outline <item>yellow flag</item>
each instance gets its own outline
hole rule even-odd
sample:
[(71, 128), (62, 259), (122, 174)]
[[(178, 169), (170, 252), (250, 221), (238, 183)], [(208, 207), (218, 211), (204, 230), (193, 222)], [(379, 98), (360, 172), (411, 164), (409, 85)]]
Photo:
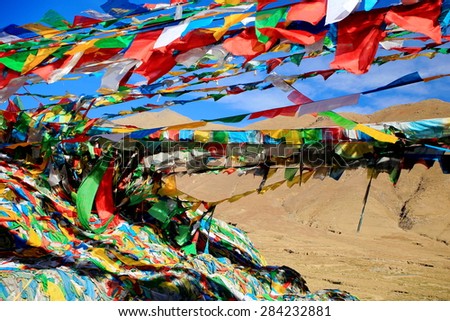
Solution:
[(71, 56), (79, 52), (83, 52), (90, 48), (94, 46), (95, 42), (99, 41), (97, 40), (99, 39), (92, 39), (75, 45), (72, 49), (66, 52), (65, 55), (69, 55)]
[(241, 3), (241, 0), (215, 0), (216, 3), (223, 5), (237, 5)]
[(362, 132), (379, 141), (391, 143), (394, 143), (398, 141), (398, 139), (396, 136), (384, 133), (380, 131), (367, 126), (365, 125), (359, 124), (355, 126), (354, 130), (357, 130)]
[(130, 133), (138, 130), (134, 128), (118, 127), (113, 127), (111, 131), (111, 133), (117, 134), (120, 133)]
[(62, 291), (56, 284), (51, 281), (48, 281), (48, 285), (47, 292), (49, 297), (51, 301), (66, 301), (66, 299), (63, 292)]
[(176, 185), (176, 176), (174, 175), (169, 175), (171, 176), (167, 176), (164, 178), (164, 182), (161, 189), (159, 190), (159, 194), (165, 196), (176, 196), (180, 193), (179, 192)]
[(277, 45), (271, 49), (270, 48), (270, 52), (290, 52), (291, 50), (292, 45), (288, 43), (282, 43), (278, 45)]
[(281, 129), (277, 130), (266, 130), (262, 131), (263, 133), (269, 135), (271, 138), (276, 139), (280, 139), (284, 137), (288, 132), (288, 130), (284, 129)]
[(184, 71), (171, 71), (167, 74), (170, 74), (172, 76), (178, 76), (183, 74), (187, 72), (183, 70)]
[[(2, 206), (0, 206), (0, 210), (8, 215), (7, 217), (3, 216), (0, 216), (0, 222), (5, 221), (19, 221), (20, 219), (17, 214), (13, 211), (9, 209)], [(3, 196), (5, 192), (4, 193), (5, 186), (3, 183), (0, 187), (0, 191)]]
[(113, 273), (117, 273), (121, 272), (121, 263), (113, 260), (107, 254), (106, 249), (102, 248), (93, 248), (90, 252), (93, 258), (95, 258), (100, 261), (100, 262), (105, 269), (109, 272)]
[(275, 282), (273, 282), (272, 284), (271, 282), (272, 291), (275, 291), (277, 295), (283, 294), (286, 293), (286, 288), (281, 284), (279, 284)]
[(303, 173), (302, 176), (302, 183), (305, 183), (313, 176), (314, 172), (315, 171), (308, 171), (310, 172)]
[(290, 188), (295, 185), (297, 184), (298, 185), (300, 181), (300, 176), (298, 175), (299, 176), (295, 176), (291, 181), (287, 181), (287, 186)]
[(300, 131), (296, 130), (290, 130), (286, 133), (285, 138), (286, 143), (296, 145), (300, 145), (302, 144), (302, 140)]
[(278, 170), (278, 168), (275, 168), (271, 167), (268, 172), (267, 179), (271, 178)]
[(44, 37), (45, 38), (51, 38), (58, 34), (62, 33), (65, 31), (63, 30), (59, 30), (51, 28), (50, 28), (39, 23), (30, 23), (26, 24), (21, 26), (21, 27), (28, 30), (32, 31)]
[(29, 235), (28, 245), (32, 246), (33, 247), (39, 247), (42, 245), (42, 241), (38, 234), (32, 229), (31, 229), (28, 231)]
[(369, 153), (374, 153), (373, 146), (367, 143), (361, 142), (344, 142), (339, 144), (335, 147), (335, 151), (337, 154), (346, 158), (350, 158), (355, 159), (363, 157), (364, 154)]
[(39, 49), (36, 55), (31, 54), (28, 56), (22, 69), (22, 75), (25, 74), (38, 65), (43, 61), (51, 54), (60, 48), (59, 46), (55, 46), (57, 47), (52, 47)]
[[(151, 266), (156, 268), (166, 266), (171, 263), (169, 262), (164, 262), (164, 264), (154, 264), (156, 263), (151, 264), (148, 262), (144, 260), (136, 260), (121, 254), (120, 252), (112, 250), (111, 252), (117, 257), (120, 261), (129, 266), (138, 266), (136, 267), (143, 266)], [(175, 263), (173, 264), (177, 263), (179, 262), (173, 262)]]
[(211, 131), (206, 131), (196, 130), (194, 133), (194, 140), (197, 142), (207, 142), (209, 140), (210, 132)]
[[(210, 29), (214, 31), (213, 37), (217, 40), (221, 39), (223, 35), (227, 32), (230, 27), (240, 22), (244, 19), (248, 17), (254, 13), (246, 13), (242, 14), (236, 14), (228, 16), (224, 18), (224, 24), (222, 27), (214, 28)], [(238, 3), (241, 1), (237, 1)], [(226, 1), (228, 0), (223, 0)]]
[(181, 89), (185, 89), (183, 88), (190, 86), (189, 84), (182, 84), (182, 85), (170, 87), (170, 88), (158, 90), (158, 93), (171, 93)]

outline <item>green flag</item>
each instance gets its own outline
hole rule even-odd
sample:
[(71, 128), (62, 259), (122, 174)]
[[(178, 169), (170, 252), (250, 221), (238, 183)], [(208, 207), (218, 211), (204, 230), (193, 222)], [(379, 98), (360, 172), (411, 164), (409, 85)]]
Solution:
[(331, 120), (337, 125), (346, 129), (354, 129), (357, 124), (357, 123), (338, 114), (332, 111), (326, 111), (317, 113), (321, 116), (327, 117)]
[(64, 29), (62, 30), (68, 29), (68, 23), (63, 16), (62, 16), (57, 12), (54, 10), (50, 10), (45, 13), (43, 18), (40, 21), (45, 23), (56, 29)]
[(0, 58), (0, 63), (4, 64), (7, 67), (15, 71), (20, 72), (21, 72), (27, 59), (30, 54), (36, 54), (38, 50), (33, 50), (29, 51), (19, 52), (9, 56)]
[(299, 66), (305, 54), (306, 53), (298, 53), (300, 54), (295, 54), (290, 56), (289, 60), (293, 63), (294, 63), (298, 66)]
[(127, 35), (125, 36), (121, 36), (110, 38), (103, 38), (99, 40), (95, 43), (95, 47), (100, 48), (127, 48), (134, 39), (136, 35)]
[(234, 116), (220, 118), (209, 120), (205, 120), (203, 121), (210, 122), (215, 122), (232, 123), (236, 123), (241, 121), (251, 114), (243, 114)]
[(269, 38), (261, 33), (258, 29), (270, 27), (275, 27), (278, 23), (283, 17), (288, 7), (283, 7), (281, 8), (277, 8), (269, 10), (261, 11), (257, 12), (256, 15), (255, 25), (256, 29), (256, 33), (258, 40), (262, 43), (268, 43)]
[(293, 180), (299, 168), (285, 168), (285, 171), (284, 176), (286, 180), (291, 181)]
[(102, 226), (98, 228), (94, 228), (90, 223), (90, 218), (93, 205), (99, 185), (110, 163), (110, 159), (103, 156), (96, 164), (92, 170), (86, 178), (82, 182), (77, 194), (77, 199), (76, 203), (77, 211), (78, 218), (81, 224), (85, 229), (93, 231), (95, 233), (101, 233), (106, 230), (107, 227), (111, 221), (115, 217), (113, 216)]

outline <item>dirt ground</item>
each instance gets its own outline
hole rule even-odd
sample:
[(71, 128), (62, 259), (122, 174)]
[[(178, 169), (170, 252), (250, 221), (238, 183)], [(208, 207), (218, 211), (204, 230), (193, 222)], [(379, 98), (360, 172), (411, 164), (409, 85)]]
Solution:
[[(233, 203), (224, 203), (218, 206), (215, 216), (233, 224), (246, 231), (257, 249), (265, 256), (269, 265), (286, 265), (295, 269), (303, 275), (311, 291), (328, 288), (337, 288), (348, 291), (362, 300), (450, 300), (450, 189), (450, 175), (443, 175), (437, 165), (429, 170), (420, 165), (408, 173), (403, 173), (397, 186), (393, 187), (385, 175), (374, 181), (368, 202), (361, 231), (356, 233), (363, 198), (368, 181), (364, 170), (347, 172), (338, 182), (328, 177), (323, 180), (312, 179), (302, 186), (282, 186), (274, 191), (269, 191), (262, 195), (254, 194)], [(178, 180), (179, 188), (205, 200), (215, 200), (258, 187), (260, 177), (219, 174), (185, 176)], [(408, 224), (400, 224), (400, 215), (403, 206), (407, 212)], [(283, 173), (281, 169), (271, 180), (278, 181)]]

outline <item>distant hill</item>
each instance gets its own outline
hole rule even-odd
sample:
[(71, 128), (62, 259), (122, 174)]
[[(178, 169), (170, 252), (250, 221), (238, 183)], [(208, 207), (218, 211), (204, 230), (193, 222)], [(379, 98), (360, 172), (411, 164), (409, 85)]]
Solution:
[[(359, 123), (374, 123), (392, 121), (411, 121), (424, 119), (450, 117), (450, 103), (435, 99), (431, 99), (416, 103), (397, 105), (383, 109), (372, 114), (361, 114), (346, 112), (338, 113), (345, 117)], [(281, 116), (271, 119), (265, 119), (247, 126), (246, 129), (291, 129), (298, 128), (321, 127), (336, 126), (333, 122), (327, 118), (323, 117), (315, 117), (312, 115), (305, 115), (298, 117), (291, 117)]]
[(370, 122), (397, 121), (413, 121), (423, 119), (439, 118), (450, 117), (450, 103), (435, 99), (429, 99), (416, 103), (397, 105), (380, 110), (370, 115)]
[[(168, 109), (165, 109), (161, 111), (149, 112), (145, 112), (121, 118), (114, 120), (113, 123), (123, 125), (131, 125), (136, 126), (142, 128), (151, 128), (164, 127), (174, 125), (184, 124), (189, 123), (194, 121), (190, 118)], [(201, 127), (201, 129), (206, 130), (223, 130), (235, 128), (228, 126), (219, 124), (209, 123), (205, 126)]]
[(155, 111), (140, 113), (125, 117), (114, 120), (113, 122), (117, 124), (124, 125), (131, 125), (136, 126), (142, 128), (154, 128), (180, 124), (187, 123), (193, 121), (187, 117), (172, 111), (168, 109), (164, 109), (160, 111)]
[[(435, 99), (431, 99), (416, 103), (397, 105), (378, 111), (372, 114), (360, 114), (348, 112), (339, 113), (343, 116), (359, 123), (374, 123), (386, 121), (412, 121), (422, 119), (450, 117), (450, 103)], [(168, 109), (157, 112), (146, 112), (133, 115), (114, 120), (113, 123), (124, 125), (133, 125), (142, 128), (152, 128), (183, 124), (193, 122), (190, 118)], [(304, 115), (299, 117), (293, 117), (279, 116), (272, 119), (265, 119), (248, 125), (243, 129), (287, 129), (334, 126), (336, 125), (326, 117), (316, 117), (312, 115)], [(209, 123), (205, 126), (201, 127), (202, 130), (223, 130), (240, 129), (236, 127), (219, 123)]]

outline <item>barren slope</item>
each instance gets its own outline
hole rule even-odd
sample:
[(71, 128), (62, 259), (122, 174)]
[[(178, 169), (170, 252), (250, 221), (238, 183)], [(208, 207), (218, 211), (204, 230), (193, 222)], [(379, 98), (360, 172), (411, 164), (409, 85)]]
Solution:
[[(349, 291), (365, 300), (450, 300), (450, 217), (447, 210), (450, 206), (450, 190), (441, 188), (450, 184), (450, 176), (444, 176), (436, 166), (428, 171), (420, 165), (409, 173), (404, 173), (397, 187), (393, 187), (385, 174), (374, 181), (367, 206), (361, 232), (356, 233), (363, 197), (368, 180), (363, 170), (347, 172), (339, 182), (329, 178), (322, 180), (312, 179), (302, 186), (295, 186), (290, 189), (285, 186), (261, 195), (254, 194), (233, 203), (222, 203), (216, 210), (217, 217), (234, 224), (248, 232), (255, 245), (265, 256), (270, 264), (287, 265), (296, 269), (304, 276), (312, 290), (323, 288), (338, 288)], [(178, 180), (179, 188), (205, 200), (215, 200), (258, 187), (261, 177), (219, 174), (215, 175), (205, 175), (185, 176)], [(409, 225), (400, 227), (400, 214), (404, 204), (408, 210)], [(283, 171), (279, 172), (269, 183), (281, 179)]]

